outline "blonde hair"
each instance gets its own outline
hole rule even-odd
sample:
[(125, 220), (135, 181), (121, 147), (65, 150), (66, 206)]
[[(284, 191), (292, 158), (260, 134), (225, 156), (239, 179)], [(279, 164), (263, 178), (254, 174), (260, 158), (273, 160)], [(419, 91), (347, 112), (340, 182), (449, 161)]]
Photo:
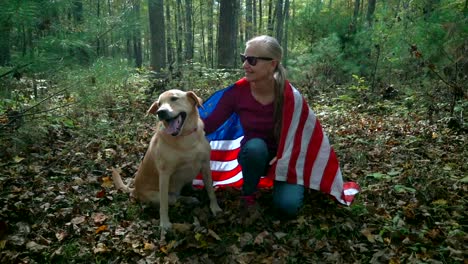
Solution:
[(286, 71), (281, 62), (283, 54), (283, 49), (279, 43), (276, 38), (266, 35), (262, 35), (253, 38), (246, 42), (246, 46), (253, 44), (255, 44), (262, 48), (264, 53), (261, 55), (272, 58), (278, 62), (277, 66), (274, 73), (275, 85), (274, 89), (275, 93), (274, 106), (274, 118), (275, 122), (274, 129), (274, 135), (277, 140), (279, 140), (281, 131), (282, 123), (282, 113), (284, 97), (284, 92), (286, 77)]

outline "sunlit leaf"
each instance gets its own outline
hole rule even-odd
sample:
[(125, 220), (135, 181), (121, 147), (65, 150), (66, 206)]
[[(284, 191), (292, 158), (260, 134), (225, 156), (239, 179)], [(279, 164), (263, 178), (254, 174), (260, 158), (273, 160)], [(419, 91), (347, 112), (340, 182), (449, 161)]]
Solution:
[(103, 225), (99, 227), (98, 227), (95, 232), (97, 234), (99, 234), (100, 233), (108, 230), (108, 226), (107, 225)]
[(102, 182), (101, 186), (104, 187), (108, 188), (113, 187), (113, 182), (111, 177), (107, 176), (102, 178)]
[(395, 191), (399, 193), (409, 192), (414, 193), (416, 192), (416, 190), (412, 188), (402, 185), (401, 185), (398, 184), (394, 186)]

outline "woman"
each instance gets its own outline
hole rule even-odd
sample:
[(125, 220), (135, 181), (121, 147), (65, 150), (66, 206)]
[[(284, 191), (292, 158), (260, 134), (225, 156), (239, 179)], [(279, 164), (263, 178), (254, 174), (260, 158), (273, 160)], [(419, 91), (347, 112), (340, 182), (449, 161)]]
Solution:
[[(238, 113), (244, 133), (244, 137), (241, 143), (241, 150), (238, 156), (238, 161), (242, 168), (243, 179), (242, 196), (243, 204), (249, 207), (255, 204), (255, 196), (260, 178), (266, 174), (269, 166), (275, 162), (282, 121), (283, 95), (286, 79), (286, 72), (281, 63), (283, 52), (282, 48), (275, 38), (266, 35), (253, 38), (247, 42), (244, 54), (241, 54), (245, 76), (244, 80), (224, 94), (213, 113), (204, 119), (206, 133), (208, 134), (214, 131), (233, 113)], [(275, 181), (273, 188), (273, 203), (275, 208), (279, 210), (280, 215), (291, 217), (295, 217), (303, 203), (304, 191), (304, 186), (296, 184), (291, 184), (284, 181)]]

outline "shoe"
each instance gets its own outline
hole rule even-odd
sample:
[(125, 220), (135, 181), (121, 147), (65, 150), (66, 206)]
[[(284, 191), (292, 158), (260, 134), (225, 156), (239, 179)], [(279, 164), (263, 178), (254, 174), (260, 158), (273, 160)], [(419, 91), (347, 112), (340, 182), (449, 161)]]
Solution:
[(240, 221), (243, 226), (249, 226), (255, 223), (261, 216), (261, 209), (257, 202), (256, 194), (251, 194), (253, 195), (241, 196), (240, 199)]

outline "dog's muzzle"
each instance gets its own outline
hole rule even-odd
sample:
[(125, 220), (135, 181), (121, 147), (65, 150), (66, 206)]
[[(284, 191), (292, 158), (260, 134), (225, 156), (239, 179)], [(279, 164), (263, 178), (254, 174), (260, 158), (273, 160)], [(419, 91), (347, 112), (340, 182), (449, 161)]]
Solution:
[(157, 116), (158, 116), (159, 120), (163, 121), (163, 122), (165, 126), (164, 132), (173, 136), (175, 136), (179, 135), (181, 131), (187, 115), (185, 112), (182, 112), (175, 116), (174, 116), (167, 110), (161, 110), (156, 112)]

